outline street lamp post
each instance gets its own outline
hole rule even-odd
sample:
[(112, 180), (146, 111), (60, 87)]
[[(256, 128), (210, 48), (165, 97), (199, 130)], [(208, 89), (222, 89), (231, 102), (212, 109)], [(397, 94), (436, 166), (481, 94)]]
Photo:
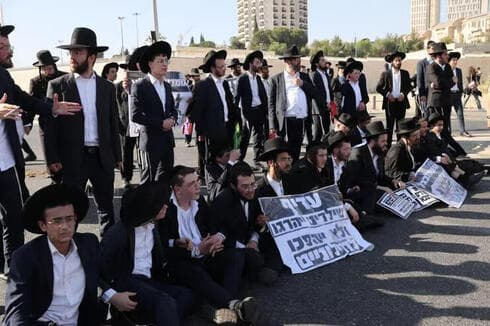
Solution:
[(153, 8), (154, 24), (154, 28), (156, 39), (157, 42), (159, 39), (159, 34), (158, 17), (157, 4), (157, 0), (153, 0)]
[(124, 54), (124, 45), (123, 28), (123, 20), (126, 18), (122, 16), (119, 16), (118, 18), (120, 22), (121, 39), (121, 58)]
[(141, 13), (136, 12), (131, 15), (135, 16), (136, 28), (136, 38), (137, 46), (135, 47), (139, 47), (139, 36), (138, 21), (138, 17), (140, 14)]
[[(59, 49), (60, 51), (61, 66), (62, 64), (63, 66), (63, 49)], [(62, 43), (65, 41), (61, 40), (56, 41), (58, 42), (58, 45), (64, 44)]]

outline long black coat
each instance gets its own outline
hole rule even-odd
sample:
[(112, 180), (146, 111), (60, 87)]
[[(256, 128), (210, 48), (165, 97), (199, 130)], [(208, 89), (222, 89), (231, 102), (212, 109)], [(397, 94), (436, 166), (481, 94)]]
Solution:
[[(236, 107), (241, 106), (244, 117), (248, 119), (247, 115), (247, 111), (251, 109), (252, 105), (252, 92), (249, 77), (250, 76), (246, 73), (242, 75), (238, 78), (237, 93), (234, 102)], [(259, 110), (261, 111), (261, 116), (263, 116), (264, 122), (266, 117), (268, 108), (267, 94), (261, 77), (257, 74), (256, 78), (258, 86), (258, 93), (261, 103)]]
[(311, 163), (305, 158), (304, 158), (297, 161), (293, 167), (288, 177), (288, 194), (300, 194), (317, 189), (333, 184), (333, 179), (330, 178), (331, 176), (326, 167), (320, 171)]
[[(321, 75), (322, 73), (317, 70), (311, 74), (311, 78), (315, 87), (317, 91), (317, 96), (313, 99), (312, 106), (312, 114), (326, 114), (330, 110), (326, 106), (326, 94), (325, 85), (323, 79)], [(331, 85), (331, 77), (327, 74), (327, 86), (329, 91), (330, 97), (330, 101), (334, 101), (332, 88)]]
[(401, 139), (394, 145), (390, 148), (386, 156), (385, 161), (385, 174), (390, 178), (394, 180), (399, 180), (405, 182), (409, 180), (410, 173), (414, 171), (414, 163), (411, 158), (406, 145)]
[(444, 70), (435, 62), (427, 66), (426, 74), (426, 78), (428, 90), (428, 106), (436, 108), (442, 107), (446, 107), (451, 106), (451, 93), (450, 89), (454, 86), (453, 77), (453, 73), (451, 68), (448, 63), (445, 65)]
[[(4, 325), (11, 326), (31, 325), (45, 313), (51, 304), (53, 292), (53, 262), (46, 235), (35, 238), (15, 251), (12, 260), (6, 292), (6, 309)], [(78, 325), (98, 325), (97, 301), (99, 242), (94, 234), (88, 234), (75, 233), (73, 239), (77, 246), (78, 252), (85, 276), (85, 291), (79, 309)]]
[[(390, 103), (387, 98), (387, 94), (393, 92), (393, 76), (392, 69), (382, 72), (379, 80), (376, 87), (376, 91), (383, 96), (383, 100), (382, 109), (385, 110), (389, 107)], [(410, 76), (408, 71), (401, 69), (400, 72), (400, 91), (404, 96), (403, 105), (403, 109), (409, 108), (410, 106), (408, 99), (408, 95), (412, 89), (411, 84)]]
[[(343, 101), (342, 107), (340, 111), (344, 113), (348, 113), (349, 114), (354, 115), (357, 110), (356, 104), (356, 100), (354, 90), (347, 79), (346, 82), (341, 86), (341, 90)], [(367, 90), (367, 82), (364, 74), (361, 74), (359, 81), (358, 80), (361, 93), (361, 99), (364, 104), (367, 104), (369, 101), (369, 96)]]
[[(81, 170), (84, 153), (84, 116), (83, 111), (74, 115), (60, 116), (48, 120), (45, 132), (46, 160), (48, 165), (54, 163), (61, 163), (64, 170), (74, 174)], [(114, 84), (96, 75), (96, 102), (99, 145), (99, 156), (101, 164), (106, 172), (112, 172), (116, 163), (122, 161), (121, 148), (119, 132), (119, 119)], [(81, 103), (75, 79), (73, 74), (67, 74), (49, 82), (48, 86), (47, 97), (51, 99), (54, 94), (58, 94), (60, 100)]]

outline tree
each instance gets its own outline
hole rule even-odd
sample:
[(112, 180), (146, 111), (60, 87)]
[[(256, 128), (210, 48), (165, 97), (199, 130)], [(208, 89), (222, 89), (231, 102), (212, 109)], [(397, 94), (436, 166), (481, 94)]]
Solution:
[(298, 29), (289, 29), (285, 27), (277, 27), (270, 30), (259, 30), (253, 33), (252, 41), (250, 45), (251, 48), (258, 48), (266, 50), (275, 51), (280, 48), (288, 48), (293, 45), (297, 45), (300, 49), (305, 47), (307, 43), (307, 34), (305, 31)]
[(194, 37), (192, 36), (189, 43), (189, 46), (195, 46), (196, 45), (194, 39)]
[(201, 32), (200, 37), (200, 44), (204, 42), (205, 42), (205, 40), (203, 35)]
[(453, 38), (451, 36), (447, 36), (443, 38), (439, 41), (443, 42), (447, 44), (454, 43)]
[(245, 49), (245, 43), (241, 42), (239, 38), (235, 36), (234, 36), (230, 38), (230, 48), (235, 49)]
[(215, 42), (211, 41), (204, 41), (200, 43), (196, 46), (200, 47), (215, 48), (216, 48), (216, 46)]

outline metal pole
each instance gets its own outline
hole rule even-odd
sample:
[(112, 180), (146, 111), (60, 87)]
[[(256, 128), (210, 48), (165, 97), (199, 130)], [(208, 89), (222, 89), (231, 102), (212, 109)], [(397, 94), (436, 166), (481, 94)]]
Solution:
[(154, 29), (156, 37), (156, 41), (158, 41), (160, 37), (158, 23), (158, 19), (157, 4), (157, 0), (153, 0), (153, 7), (154, 25)]
[[(63, 49), (60, 49), (60, 55), (61, 65), (63, 65)], [(65, 41), (61, 40), (56, 41), (58, 42), (58, 45), (64, 44), (62, 43)]]
[(136, 35), (137, 47), (139, 47), (139, 34), (138, 21), (138, 17), (140, 14), (141, 13), (136, 12), (132, 14), (135, 16), (136, 26)]
[(118, 18), (120, 21), (121, 38), (121, 58), (124, 54), (124, 45), (123, 28), (123, 21), (125, 18), (126, 17), (119, 16)]

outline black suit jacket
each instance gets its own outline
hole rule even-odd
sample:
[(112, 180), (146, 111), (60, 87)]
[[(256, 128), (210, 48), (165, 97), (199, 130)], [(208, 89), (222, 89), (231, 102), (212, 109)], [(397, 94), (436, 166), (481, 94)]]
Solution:
[(427, 67), (429, 64), (428, 58), (424, 58), (417, 63), (416, 68), (416, 83), (419, 96), (428, 96), (428, 89), (431, 83), (427, 83), (426, 72)]
[[(281, 72), (271, 77), (271, 92), (269, 102), (269, 111), (268, 115), (269, 121), (269, 128), (279, 130), (279, 131), (283, 129), (285, 118), (285, 112), (287, 108), (287, 98), (285, 84), (284, 72)], [(317, 96), (316, 90), (307, 74), (300, 72), (299, 75), (303, 82), (301, 89), (305, 92), (308, 108), (308, 117), (311, 116), (311, 111), (312, 99)]]
[(165, 91), (165, 109), (158, 94), (150, 80), (149, 75), (133, 83), (131, 90), (131, 105), (132, 109), (131, 120), (140, 125), (139, 132), (139, 149), (149, 153), (155, 154), (159, 157), (169, 149), (175, 146), (174, 136), (172, 130), (166, 131), (162, 130), (163, 120), (173, 117), (177, 122), (178, 114), (175, 105), (170, 84), (164, 81)]
[(228, 82), (224, 79), (223, 84), (228, 110), (228, 124), (225, 124), (224, 115), (224, 107), (216, 85), (211, 75), (197, 83), (194, 88), (192, 102), (191, 120), (196, 123), (196, 131), (198, 135), (205, 136), (212, 140), (221, 140), (231, 138), (230, 128), (238, 121), (236, 109), (234, 105), (233, 97)]
[[(46, 161), (48, 165), (53, 163), (62, 162), (63, 169), (72, 173), (76, 173), (81, 170), (81, 165), (83, 164), (84, 148), (84, 116), (82, 112), (74, 115), (60, 116), (48, 120), (45, 133)], [(116, 100), (114, 84), (96, 75), (96, 102), (99, 145), (99, 155), (101, 164), (106, 172), (113, 171), (116, 162), (122, 161), (121, 154), (121, 147), (119, 133), (119, 125), (118, 110)], [(54, 94), (58, 94), (60, 100), (81, 103), (80, 96), (77, 87), (75, 79), (73, 74), (67, 74), (49, 82), (48, 85), (47, 97), (51, 99)]]
[[(341, 86), (341, 93), (343, 98), (343, 102), (341, 112), (350, 114), (354, 115), (357, 110), (356, 104), (356, 100), (354, 91), (348, 80)], [(361, 75), (358, 81), (361, 93), (361, 99), (364, 104), (367, 104), (369, 101), (369, 96), (367, 90), (366, 79), (364, 74)]]
[[(392, 69), (382, 72), (382, 73), (376, 87), (376, 91), (383, 96), (383, 100), (382, 109), (385, 110), (389, 107), (390, 103), (388, 100), (387, 95), (393, 91), (393, 76)], [(408, 99), (408, 95), (411, 90), (411, 85), (410, 76), (407, 70), (400, 69), (400, 93), (404, 94), (404, 99), (401, 108), (405, 109), (409, 108), (410, 106)], [(397, 108), (400, 108), (398, 105)]]
[(352, 128), (349, 133), (349, 137), (351, 141), (351, 146), (353, 147), (358, 145), (362, 143), (364, 140), (359, 131), (358, 126)]
[[(249, 110), (251, 109), (252, 105), (252, 92), (249, 78), (248, 73), (244, 73), (246, 74), (241, 75), (238, 80), (237, 93), (235, 97), (235, 106), (238, 107), (241, 105), (242, 113), (245, 118), (248, 119)], [(268, 107), (267, 96), (265, 88), (261, 78), (259, 75), (255, 75), (257, 80), (259, 97), (261, 102), (260, 108), (257, 108), (261, 111), (261, 115), (265, 119)]]
[[(53, 292), (53, 262), (46, 235), (38, 237), (16, 250), (13, 255), (6, 292), (6, 309), (4, 325), (11, 326), (31, 325), (45, 313), (51, 304)], [(77, 246), (81, 262), (85, 275), (85, 291), (79, 309), (78, 325), (98, 325), (97, 302), (98, 264), (99, 245), (96, 236), (92, 234), (75, 233), (73, 239)]]
[(130, 120), (129, 113), (129, 95), (124, 89), (122, 82), (115, 83), (116, 91), (116, 98), (118, 106), (119, 116), (119, 131), (122, 136), (129, 136), (129, 124)]
[(410, 155), (407, 147), (403, 140), (400, 140), (394, 145), (390, 148), (386, 156), (385, 161), (385, 174), (390, 178), (394, 180), (400, 180), (398, 181), (408, 182), (409, 180), (410, 173), (414, 171), (414, 163)]
[(221, 191), (229, 186), (229, 172), (232, 166), (229, 164), (226, 165), (224, 170), (220, 165), (214, 161), (210, 161), (210, 162), (206, 164), (206, 180), (208, 192), (208, 201), (211, 202), (218, 196)]
[(320, 172), (316, 167), (305, 158), (302, 158), (295, 163), (291, 171), (288, 176), (288, 194), (300, 194), (317, 189), (321, 188), (325, 186), (333, 184), (333, 179), (330, 178), (331, 174), (328, 172), (327, 167), (323, 168)]
[(428, 106), (437, 108), (442, 107), (447, 107), (451, 105), (451, 93), (450, 89), (453, 87), (454, 83), (452, 79), (453, 77), (453, 73), (451, 68), (449, 64), (445, 64), (444, 71), (435, 61), (433, 63), (427, 66), (426, 74), (426, 78), (428, 89)]
[(462, 94), (464, 90), (463, 85), (463, 77), (462, 70), (460, 68), (456, 67), (455, 70), (457, 79), (458, 93), (461, 94)]
[[(134, 266), (135, 242), (135, 227), (130, 227), (119, 221), (108, 230), (104, 235), (101, 242), (100, 259), (100, 276), (104, 283), (108, 284), (109, 286), (117, 291), (121, 289), (126, 279), (131, 276)], [(151, 273), (152, 279), (161, 281), (167, 279), (167, 275), (165, 267), (167, 260), (167, 248), (168, 242), (161, 242), (157, 224), (156, 224), (153, 231), (154, 239), (154, 246), (152, 252), (152, 264)]]
[(230, 188), (226, 188), (215, 199), (211, 205), (212, 219), (212, 225), (216, 226), (218, 232), (222, 233), (226, 238), (224, 243), (225, 247), (235, 247), (237, 241), (238, 241), (246, 245), (250, 239), (251, 235), (256, 229), (256, 218), (260, 213), (260, 207), (257, 199), (249, 200), (248, 209), (248, 221), (247, 219), (238, 193)]
[[(263, 177), (258, 180), (256, 184), (257, 184), (256, 195), (257, 198), (268, 197), (277, 197), (276, 193), (270, 184), (267, 178), (267, 172), (266, 172)], [(288, 195), (290, 190), (289, 181), (289, 175), (284, 175), (282, 178), (282, 182), (284, 191), (284, 195)]]
[[(312, 103), (312, 114), (321, 114), (321, 113), (325, 114), (331, 110), (326, 107), (326, 94), (325, 85), (322, 76), (320, 75), (324, 73), (317, 70), (311, 74), (311, 78), (316, 89), (317, 95), (314, 99)], [(331, 78), (327, 73), (327, 85), (329, 92), (331, 103), (333, 100), (333, 94), (331, 84)]]

